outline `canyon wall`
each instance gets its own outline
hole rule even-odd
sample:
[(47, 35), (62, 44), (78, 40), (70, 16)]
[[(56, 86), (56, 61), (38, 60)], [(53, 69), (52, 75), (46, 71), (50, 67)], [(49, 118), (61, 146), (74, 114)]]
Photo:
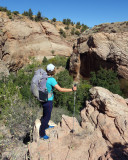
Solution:
[(73, 74), (74, 78), (78, 79), (81, 76), (86, 78), (90, 76), (90, 72), (99, 70), (101, 66), (102, 67), (108, 69), (112, 69), (118, 72), (118, 75), (126, 79), (128, 79), (128, 32), (116, 33), (106, 33), (100, 32), (102, 33), (97, 33), (86, 35), (81, 36), (77, 41), (77, 43), (74, 47), (74, 49), (70, 59), (70, 73)]
[(48, 57), (46, 58), (52, 57), (56, 55), (70, 56), (70, 55), (72, 51), (72, 43), (67, 42), (65, 39), (60, 36), (59, 31), (54, 25), (47, 21), (41, 22), (36, 22), (28, 19), (22, 16), (19, 16), (15, 18), (11, 19), (9, 19), (7, 15), (5, 13), (1, 12), (0, 13), (0, 59), (5, 62), (5, 63), (9, 69), (9, 71), (13, 71), (17, 70), (26, 64), (29, 63), (30, 57), (35, 57), (38, 61), (42, 61), (44, 56)]

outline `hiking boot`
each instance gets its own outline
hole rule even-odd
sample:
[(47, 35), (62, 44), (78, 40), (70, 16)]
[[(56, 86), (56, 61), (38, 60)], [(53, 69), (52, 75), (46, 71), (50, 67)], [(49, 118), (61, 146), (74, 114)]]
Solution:
[(46, 140), (49, 139), (49, 136), (45, 135), (41, 137), (40, 135), (40, 139)]
[(54, 126), (48, 126), (50, 127), (46, 128), (47, 129), (54, 128)]

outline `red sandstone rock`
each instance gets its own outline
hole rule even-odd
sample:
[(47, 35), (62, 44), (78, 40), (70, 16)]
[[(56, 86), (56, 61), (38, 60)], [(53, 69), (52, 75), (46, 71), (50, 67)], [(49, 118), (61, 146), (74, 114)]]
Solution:
[(120, 158), (120, 154), (124, 159), (124, 157), (128, 158), (128, 146), (125, 144), (128, 143), (128, 138), (127, 134), (128, 126), (128, 106), (123, 98), (117, 95), (113, 94), (108, 90), (101, 87), (95, 87), (90, 90), (92, 100), (86, 102), (86, 106), (81, 112), (82, 121), (80, 126), (76, 119), (74, 119), (75, 123), (75, 131), (73, 135), (69, 130), (72, 130), (73, 122), (73, 117), (70, 117), (63, 115), (60, 124), (52, 129), (47, 130), (47, 134), (50, 136), (50, 140), (46, 141), (40, 139), (36, 142), (33, 142), (28, 145), (30, 156), (32, 160), (41, 159), (47, 160), (51, 158), (51, 159), (60, 160), (99, 160), (97, 159), (104, 160), (114, 160), (114, 158)]
[(89, 35), (85, 35), (81, 36), (82, 37), (77, 40), (77, 44), (74, 50), (70, 60), (70, 71), (74, 76), (75, 78), (79, 78), (79, 75), (82, 75), (84, 77), (89, 77), (91, 71), (97, 71), (100, 67), (100, 66), (104, 67), (102, 68), (113, 69), (117, 71), (119, 75), (126, 79), (128, 79), (128, 44), (127, 46), (128, 40), (128, 32), (118, 33), (105, 33), (101, 32), (103, 33), (97, 33)]
[[(52, 24), (48, 22), (38, 22), (32, 21), (28, 19), (22, 18), (24, 19), (14, 19), (13, 21), (8, 18), (5, 14), (3, 18), (2, 16), (0, 19), (2, 25), (0, 26), (0, 30), (2, 30), (2, 32), (0, 32), (0, 57), (7, 65), (8, 63), (8, 68), (11, 70), (17, 70), (30, 61), (28, 57), (34, 57), (41, 62), (42, 62), (44, 56), (49, 57), (53, 56), (52, 50), (53, 52), (54, 50), (54, 55), (61, 55), (68, 56), (70, 55), (72, 51), (72, 46), (70, 42), (70, 44), (60, 37), (59, 30)], [(1, 12), (0, 15), (2, 14)]]

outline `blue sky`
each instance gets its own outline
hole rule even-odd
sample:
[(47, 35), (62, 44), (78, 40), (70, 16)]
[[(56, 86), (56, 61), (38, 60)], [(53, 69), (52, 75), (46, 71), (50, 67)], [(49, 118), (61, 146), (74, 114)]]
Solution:
[(117, 22), (128, 21), (128, 0), (63, 0), (15, 0), (0, 0), (0, 6), (9, 8), (7, 9), (13, 11), (18, 11), (22, 13), (29, 10), (30, 7), (35, 15), (36, 15), (39, 10), (42, 14), (42, 16), (47, 17), (50, 19), (55, 18), (59, 21), (60, 20), (61, 21), (66, 18), (70, 18), (73, 22), (80, 22), (85, 24), (89, 26), (89, 27), (93, 27), (95, 25), (102, 24), (100, 23)]

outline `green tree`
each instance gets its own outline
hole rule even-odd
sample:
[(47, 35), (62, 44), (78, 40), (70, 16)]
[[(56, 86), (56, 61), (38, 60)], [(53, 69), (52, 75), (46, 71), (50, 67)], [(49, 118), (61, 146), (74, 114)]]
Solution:
[(22, 14), (22, 15), (27, 16), (30, 14), (26, 11), (25, 10)]
[(101, 68), (100, 69), (97, 73), (93, 72), (91, 72), (91, 76), (90, 81), (93, 86), (100, 86), (105, 88), (116, 94), (122, 95), (122, 93), (120, 89), (120, 86), (119, 81), (117, 75), (117, 73), (112, 70), (108, 70)]
[(39, 10), (35, 18), (35, 21), (41, 21), (42, 19), (41, 12)]
[(45, 65), (48, 63), (48, 59), (44, 56), (42, 63)]
[(63, 19), (63, 24), (66, 24), (66, 19)]
[(8, 12), (7, 7), (0, 7), (0, 11), (7, 12), (7, 10)]
[(68, 25), (72, 24), (71, 23), (71, 19), (63, 19), (63, 24)]
[(76, 24), (76, 28), (79, 29), (81, 28), (81, 26), (80, 22), (77, 22)]
[(33, 19), (33, 13), (31, 9), (29, 9), (28, 14), (29, 17), (32, 21)]
[(55, 22), (56, 22), (56, 18), (53, 18), (52, 21)]
[(18, 11), (14, 11), (12, 12), (14, 15), (18, 15), (20, 13)]
[(82, 25), (81, 33), (88, 29), (89, 27), (86, 25)]

